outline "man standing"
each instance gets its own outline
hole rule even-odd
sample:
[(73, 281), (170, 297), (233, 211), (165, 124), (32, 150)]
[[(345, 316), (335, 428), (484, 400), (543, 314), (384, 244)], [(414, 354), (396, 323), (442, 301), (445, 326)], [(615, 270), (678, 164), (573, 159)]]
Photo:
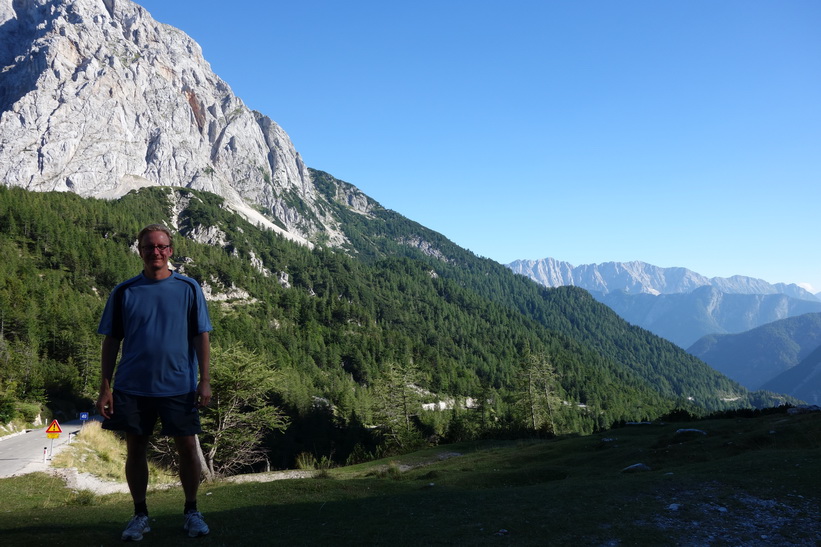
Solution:
[[(134, 502), (134, 515), (121, 536), (123, 540), (140, 540), (145, 532), (150, 531), (146, 498), (148, 479), (147, 451), (150, 438), (158, 417), (162, 424), (161, 435), (173, 436), (180, 459), (180, 478), (185, 497), (184, 530), (192, 537), (208, 534), (209, 529), (197, 507), (197, 494), (202, 472), (196, 437), (201, 431), (198, 409), (209, 404), (211, 397), (209, 366), (210, 353), (209, 334), (212, 328), (202, 290), (195, 280), (169, 270), (168, 261), (173, 253), (172, 233), (164, 226), (153, 223), (139, 233), (137, 240), (144, 267), (141, 274), (116, 286), (109, 297), (97, 333), (104, 335), (101, 358), (102, 376), (97, 408), (104, 419), (103, 429), (125, 431), (127, 447), (125, 470), (128, 486)], [(120, 363), (116, 363), (121, 344), (122, 352)]]

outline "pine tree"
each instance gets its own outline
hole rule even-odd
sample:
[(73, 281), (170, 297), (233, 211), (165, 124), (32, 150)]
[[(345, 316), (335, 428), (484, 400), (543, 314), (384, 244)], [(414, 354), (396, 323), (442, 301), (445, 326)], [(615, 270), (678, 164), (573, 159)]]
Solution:
[(228, 475), (266, 460), (266, 451), (263, 442), (265, 435), (272, 431), (282, 431), (287, 428), (289, 421), (279, 408), (269, 404), (269, 398), (276, 386), (276, 376), (263, 359), (254, 352), (237, 345), (223, 349), (218, 347), (212, 348), (211, 367), (213, 397), (211, 405), (202, 411), (203, 432), (202, 443), (208, 476)]
[(557, 396), (558, 384), (558, 375), (548, 356), (544, 354), (535, 354), (526, 349), (517, 377), (518, 391), (520, 396), (518, 405), (525, 419), (528, 428), (534, 431), (544, 430), (552, 434), (558, 434), (555, 418), (556, 406), (559, 401)]
[(421, 374), (417, 366), (410, 360), (402, 363), (388, 362), (382, 375), (371, 386), (374, 404), (373, 416), (378, 425), (383, 431), (391, 444), (401, 447), (405, 447), (416, 440), (417, 433), (411, 419), (421, 411), (421, 398), (418, 385)]

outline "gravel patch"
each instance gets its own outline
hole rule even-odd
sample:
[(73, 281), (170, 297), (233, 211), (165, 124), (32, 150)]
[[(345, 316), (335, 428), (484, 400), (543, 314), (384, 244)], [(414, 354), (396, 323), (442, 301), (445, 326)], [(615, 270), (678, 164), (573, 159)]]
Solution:
[(790, 495), (785, 499), (764, 498), (745, 491), (732, 490), (716, 481), (699, 488), (664, 492), (656, 495), (661, 510), (635, 523), (670, 531), (672, 537), (684, 538), (675, 541), (674, 545), (685, 547), (729, 545), (750, 547), (793, 546), (821, 545), (821, 509), (815, 499), (808, 499), (799, 495)]

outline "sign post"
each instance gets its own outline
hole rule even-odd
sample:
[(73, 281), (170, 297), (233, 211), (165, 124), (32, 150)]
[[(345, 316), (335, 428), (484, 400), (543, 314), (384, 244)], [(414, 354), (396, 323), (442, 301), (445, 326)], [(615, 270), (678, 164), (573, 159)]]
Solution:
[(62, 430), (57, 420), (55, 418), (46, 430), (47, 437), (51, 440), (51, 448), (48, 455), (53, 455), (53, 443), (55, 438), (59, 438), (60, 434)]
[[(89, 419), (89, 412), (84, 411), (79, 413), (79, 417), (81, 421), (81, 430), (84, 429), (85, 425)], [(70, 445), (72, 441), (72, 432), (70, 432), (68, 441)], [(78, 430), (73, 432), (75, 436), (79, 434)]]

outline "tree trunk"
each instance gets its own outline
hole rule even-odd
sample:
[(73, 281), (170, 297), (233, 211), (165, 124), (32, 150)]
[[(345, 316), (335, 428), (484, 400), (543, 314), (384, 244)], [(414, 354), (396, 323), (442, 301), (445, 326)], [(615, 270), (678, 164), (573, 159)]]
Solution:
[(211, 481), (214, 480), (215, 475), (213, 470), (208, 464), (205, 459), (199, 439), (199, 435), (195, 435), (196, 447), (198, 459), (200, 460), (202, 471), (207, 481)]
[(546, 383), (544, 388), (546, 404), (547, 404), (547, 417), (550, 427), (551, 432), (555, 435), (557, 434), (553, 417), (553, 410), (551, 402), (551, 397), (550, 386)]

